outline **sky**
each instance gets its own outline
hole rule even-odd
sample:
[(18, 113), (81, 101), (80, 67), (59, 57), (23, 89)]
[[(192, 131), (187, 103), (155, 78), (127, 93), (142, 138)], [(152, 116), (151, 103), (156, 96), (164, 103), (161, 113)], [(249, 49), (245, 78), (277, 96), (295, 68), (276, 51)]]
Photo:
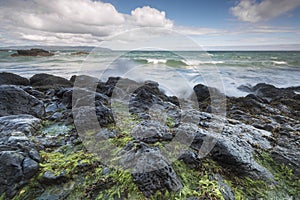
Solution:
[(235, 49), (249, 48), (249, 46), (281, 50), (286, 49), (295, 49), (300, 50), (300, 0), (177, 0), (104, 0), (98, 1), (86, 0), (0, 0), (0, 46), (43, 45), (88, 46), (101, 46), (113, 49), (135, 49), (151, 47), (164, 49), (189, 50), (200, 48), (224, 49), (228, 48)]

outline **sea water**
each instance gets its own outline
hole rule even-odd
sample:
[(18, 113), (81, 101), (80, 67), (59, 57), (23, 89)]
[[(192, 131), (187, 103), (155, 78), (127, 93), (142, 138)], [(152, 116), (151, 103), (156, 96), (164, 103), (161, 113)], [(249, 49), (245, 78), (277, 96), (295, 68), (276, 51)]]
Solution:
[(266, 83), (271, 84), (277, 87), (285, 87), (300, 86), (300, 52), (294, 51), (253, 51), (249, 52), (245, 51), (212, 51), (208, 52), (192, 51), (117, 51), (89, 49), (90, 55), (71, 55), (76, 51), (67, 49), (59, 50), (51, 49), (56, 55), (49, 57), (10, 57), (14, 50), (4, 50), (0, 51), (0, 71), (10, 72), (15, 73), (28, 78), (37, 73), (47, 73), (67, 78), (69, 79), (72, 75), (78, 75), (82, 74), (94, 76), (104, 81), (110, 76), (117, 76), (129, 78), (138, 81), (153, 80), (159, 82), (162, 89), (171, 94), (178, 95), (180, 92), (184, 97), (188, 88), (192, 89), (193, 86), (200, 83), (218, 88), (229, 96), (244, 96), (248, 93), (239, 89), (240, 85), (252, 86), (258, 83)]

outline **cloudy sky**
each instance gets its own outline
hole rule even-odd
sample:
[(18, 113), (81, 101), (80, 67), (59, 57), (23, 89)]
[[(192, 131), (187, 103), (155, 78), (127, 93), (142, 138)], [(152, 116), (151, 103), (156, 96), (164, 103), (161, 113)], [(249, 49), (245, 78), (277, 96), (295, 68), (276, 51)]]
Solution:
[(177, 43), (177, 48), (188, 49), (189, 47), (185, 41), (177, 40), (178, 36), (186, 38), (204, 47), (221, 46), (247, 46), (252, 45), (256, 46), (271, 45), (279, 49), (285, 47), (293, 47), (300, 42), (300, 0), (181, 0), (103, 0), (99, 1), (85, 0), (0, 0), (0, 46), (29, 45), (70, 45), (74, 46), (87, 45), (93, 46), (98, 45), (113, 48), (131, 48), (130, 44), (144, 42), (160, 41), (167, 41), (171, 44)]

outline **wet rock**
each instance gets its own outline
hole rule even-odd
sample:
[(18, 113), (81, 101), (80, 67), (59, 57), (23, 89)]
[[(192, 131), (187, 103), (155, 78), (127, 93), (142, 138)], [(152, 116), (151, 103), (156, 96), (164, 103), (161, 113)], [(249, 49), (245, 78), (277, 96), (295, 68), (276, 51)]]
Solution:
[(40, 160), (35, 144), (28, 138), (34, 135), (37, 130), (39, 126), (40, 120), (30, 115), (12, 115), (8, 116), (0, 117), (0, 146), (3, 148), (0, 148), (0, 192), (1, 194), (5, 193), (7, 198), (9, 199), (14, 196), (16, 192), (34, 176), (37, 172), (39, 168), (38, 163)]
[(199, 109), (203, 111), (210, 112), (220, 109), (216, 107), (218, 106), (225, 106), (225, 103), (223, 102), (225, 99), (225, 95), (221, 93), (218, 89), (210, 87), (200, 84), (196, 85), (193, 89), (194, 91), (199, 105)]
[(24, 184), (23, 172), (22, 167), (22, 163), (24, 159), (24, 155), (20, 153), (13, 151), (1, 151), (0, 154), (0, 192), (1, 194), (5, 193), (8, 198), (10, 198), (14, 196), (16, 192), (16, 191), (20, 186)]
[(288, 147), (277, 146), (271, 151), (271, 155), (274, 161), (278, 163), (283, 164), (286, 166), (288, 166), (292, 169), (294, 170), (294, 174), (298, 177), (300, 177), (300, 149), (299, 145), (288, 145)]
[(79, 108), (81, 106), (101, 106), (102, 104), (107, 105), (109, 105), (109, 98), (105, 95), (101, 93), (95, 92), (92, 91), (85, 88), (70, 88), (62, 90), (61, 90), (59, 95), (61, 96), (62, 102), (69, 109), (73, 107), (75, 108)]
[(11, 86), (4, 85), (0, 86), (0, 116), (10, 115), (25, 114), (29, 114), (38, 117), (42, 117), (44, 113), (44, 106), (42, 102), (34, 97), (30, 95), (23, 90), (15, 86)]
[(75, 120), (76, 127), (79, 127), (85, 130), (89, 130), (98, 129), (100, 125), (101, 126), (109, 126), (107, 125), (115, 123), (112, 111), (108, 108), (104, 106), (93, 107), (87, 106), (82, 106), (78, 108), (73, 108), (74, 122)]
[(44, 100), (46, 97), (44, 94), (44, 93), (34, 89), (30, 86), (25, 86), (27, 87), (21, 87), (21, 89), (22, 89), (29, 94), (35, 97), (40, 100)]
[(192, 151), (188, 151), (186, 152), (181, 155), (180, 154), (179, 160), (181, 160), (187, 165), (191, 168), (195, 168), (199, 167), (201, 163), (201, 159), (200, 159), (199, 155)]
[(152, 148), (141, 142), (137, 147), (133, 147), (125, 152), (120, 160), (120, 164), (126, 169), (131, 169), (132, 171), (133, 180), (138, 187), (141, 192), (147, 197), (149, 197), (159, 191), (163, 192), (167, 190), (170, 191), (177, 191), (183, 187), (180, 180), (177, 176), (171, 165), (169, 163), (163, 156), (157, 148)]
[[(194, 138), (191, 147), (199, 152), (201, 157), (209, 153), (211, 157), (222, 165), (230, 168), (238, 174), (241, 175), (246, 175), (255, 179), (259, 179), (263, 178), (269, 182), (273, 182), (273, 175), (266, 169), (257, 163), (254, 158), (254, 147), (259, 147), (266, 150), (270, 150), (272, 146), (270, 142), (265, 138), (271, 137), (271, 133), (257, 129), (251, 126), (243, 124), (233, 124), (225, 123), (219, 134), (212, 131), (216, 129), (213, 121), (207, 121), (208, 127), (213, 127), (212, 129), (204, 130), (192, 125), (186, 124), (179, 126), (178, 129), (184, 129), (186, 134), (192, 135)], [(184, 118), (192, 113), (187, 112), (183, 114)], [(200, 119), (203, 113), (198, 112), (198, 118)], [(197, 114), (197, 112), (193, 112), (193, 116)], [(222, 122), (222, 119), (218, 120)], [(201, 153), (205, 153), (202, 156)]]
[(74, 87), (79, 88), (84, 88), (93, 91), (95, 91), (97, 87), (99, 80), (98, 78), (85, 75), (73, 75), (70, 80), (74, 85)]
[(30, 158), (31, 157), (26, 157), (23, 161), (22, 166), (23, 172), (26, 179), (29, 179), (38, 171), (39, 167), (38, 163)]
[(28, 136), (31, 136), (35, 134), (35, 133), (38, 129), (41, 122), (41, 120), (37, 118), (30, 115), (25, 115), (21, 114), (23, 115), (13, 115), (0, 117), (0, 132), (3, 134), (0, 136), (3, 136), (7, 134), (10, 134), (17, 131), (23, 133)]
[(25, 56), (52, 56), (55, 54), (48, 51), (42, 49), (32, 48), (34, 49), (26, 50), (17, 50), (17, 53), (15, 53), (11, 55), (12, 57)]
[(173, 136), (171, 135), (173, 134), (168, 131), (168, 127), (161, 125), (159, 122), (151, 120), (149, 121), (144, 121), (139, 124), (135, 127), (134, 128), (131, 133), (134, 138), (134, 139), (142, 141), (146, 143), (154, 143), (160, 141), (168, 141), (172, 140)]
[(60, 112), (55, 112), (52, 116), (51, 114), (50, 120), (56, 121), (60, 121), (63, 117), (64, 119), (64, 115)]
[(59, 175), (55, 175), (54, 173), (50, 171), (46, 171), (42, 176), (41, 181), (43, 184), (48, 185), (56, 184), (62, 181), (66, 178), (63, 173)]
[(30, 80), (30, 84), (34, 87), (44, 89), (52, 88), (65, 87), (71, 87), (72, 85), (72, 83), (68, 80), (61, 77), (56, 76), (48, 74), (43, 74), (43, 73), (41, 74), (37, 74), (31, 77)]
[(18, 75), (12, 73), (2, 72), (0, 74), (0, 85), (22, 85), (26, 86), (29, 85), (29, 80), (25, 78)]
[(221, 194), (222, 193), (224, 200), (234, 200), (236, 199), (234, 194), (232, 190), (224, 181), (224, 180), (221, 175), (217, 174), (215, 174), (214, 177), (214, 179), (216, 179), (218, 183)]

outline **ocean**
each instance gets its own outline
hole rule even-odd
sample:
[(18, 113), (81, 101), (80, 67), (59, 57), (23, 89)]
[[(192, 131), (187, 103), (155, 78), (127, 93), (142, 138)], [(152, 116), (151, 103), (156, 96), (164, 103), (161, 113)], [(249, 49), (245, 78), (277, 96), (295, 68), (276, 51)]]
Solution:
[(252, 86), (258, 83), (266, 83), (271, 84), (277, 87), (285, 87), (300, 86), (300, 52), (294, 51), (287, 51), (283, 52), (277, 51), (254, 51), (250, 52), (244, 51), (211, 51), (207, 52), (193, 51), (117, 51), (113, 51), (101, 49), (89, 49), (89, 54), (74, 55), (75, 52), (81, 49), (73, 50), (52, 50), (56, 55), (49, 57), (10, 57), (14, 50), (0, 50), (0, 72), (11, 72), (29, 78), (33, 75), (39, 73), (47, 73), (67, 78), (69, 79), (72, 75), (79, 75), (81, 74), (94, 76), (104, 81), (110, 76), (119, 76), (139, 81), (151, 80), (159, 82), (162, 89), (170, 95), (183, 96), (187, 96), (192, 90), (193, 86), (200, 83), (217, 88), (229, 96), (246, 96), (248, 93), (240, 89), (243, 86)]

